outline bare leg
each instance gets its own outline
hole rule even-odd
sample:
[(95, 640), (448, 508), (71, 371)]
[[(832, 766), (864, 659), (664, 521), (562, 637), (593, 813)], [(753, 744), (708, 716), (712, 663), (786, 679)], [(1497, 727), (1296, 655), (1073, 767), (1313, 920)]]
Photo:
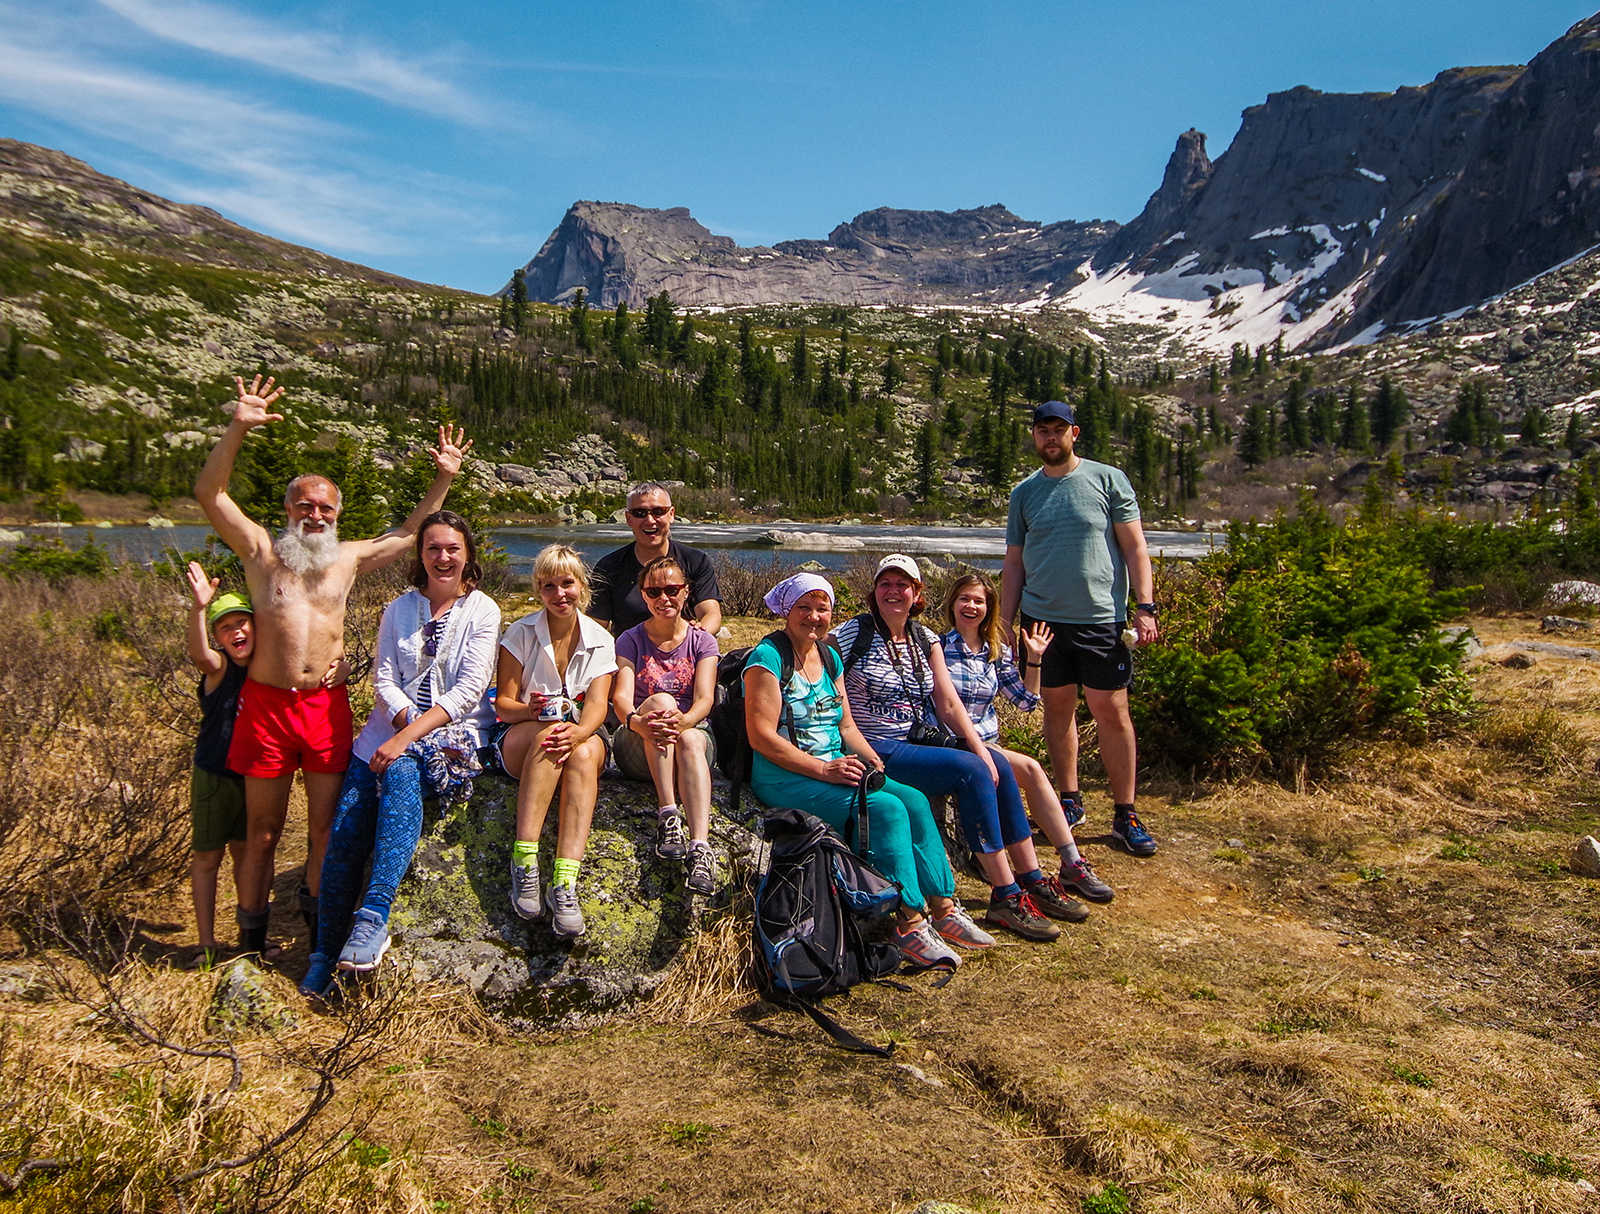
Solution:
[[(645, 737), (641, 737), (642, 748), (658, 797), (658, 805), (662, 808), (678, 804), (678, 793), (675, 787), (675, 774), (677, 766), (678, 745), (669, 745), (663, 749)], [(650, 696), (636, 708), (641, 715), (654, 711), (676, 708), (676, 699), (664, 693), (657, 693)]]
[(563, 769), (547, 757), (540, 744), (544, 736), (556, 722), (522, 722), (512, 727), (501, 742), (501, 753), (508, 770), (520, 772), (517, 802), (517, 818), (516, 839), (522, 842), (536, 842), (540, 837), (550, 802), (562, 777)]
[(293, 778), (291, 774), (272, 778), (245, 777), (245, 791), (247, 822), (246, 838), (236, 871), (236, 884), (240, 906), (247, 912), (260, 912), (267, 908), (275, 876), (274, 866), (276, 849), (287, 814)]
[(983, 872), (992, 888), (1013, 884), (1015, 877), (1007, 851), (1003, 850), (991, 853), (973, 853)]
[[(322, 862), (326, 852), (344, 778), (344, 773), (320, 773), (304, 772), (303, 776), (306, 789), (308, 812), (308, 847), (305, 871), (305, 882), (311, 896), (315, 897), (319, 894)], [(352, 762), (360, 762), (352, 757)]]
[(199, 944), (208, 951), (218, 946), (215, 936), (215, 917), (218, 880), (225, 849), (216, 849), (208, 852), (195, 852), (191, 854), (190, 877)]
[(1079, 788), (1078, 760), (1079, 756), (1079, 742), (1076, 718), (1079, 689), (1077, 685), (1068, 684), (1057, 688), (1041, 688), (1044, 710), (1043, 729), (1052, 768), (1059, 788), (1063, 791), (1073, 791)]
[(688, 819), (691, 841), (708, 841), (712, 790), (712, 782), (706, 752), (708, 735), (700, 728), (683, 731), (676, 749), (677, 781), (681, 808)]
[(556, 853), (558, 859), (582, 860), (585, 853), (597, 796), (599, 775), (605, 761), (605, 745), (600, 739), (592, 737), (570, 752), (561, 781), (558, 839)]
[[(1002, 749), (1001, 753), (1010, 764), (1025, 798), (1030, 814), (1052, 845), (1059, 848), (1074, 840), (1058, 796), (1042, 766), (1031, 757), (1016, 751)], [(1013, 860), (1019, 870), (1028, 871), (1020, 862), (1017, 853), (1012, 851)]]
[(1135, 799), (1136, 775), (1136, 737), (1129, 713), (1127, 690), (1101, 691), (1085, 688), (1085, 697), (1096, 722), (1101, 758), (1106, 770), (1114, 804), (1132, 804)]

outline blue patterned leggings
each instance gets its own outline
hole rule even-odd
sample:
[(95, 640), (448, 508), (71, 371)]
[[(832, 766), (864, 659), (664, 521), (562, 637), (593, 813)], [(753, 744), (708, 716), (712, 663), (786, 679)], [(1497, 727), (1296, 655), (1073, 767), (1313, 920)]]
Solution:
[[(423, 795), (420, 762), (411, 754), (403, 754), (388, 767), (381, 782), (366, 763), (354, 758), (347, 769), (323, 865), (319, 893), (318, 946), (323, 955), (334, 956), (344, 947), (353, 914), (358, 904), (387, 918), (400, 880), (409, 868), (420, 837)], [(371, 875), (363, 898), (360, 883), (368, 855), (372, 857)]]

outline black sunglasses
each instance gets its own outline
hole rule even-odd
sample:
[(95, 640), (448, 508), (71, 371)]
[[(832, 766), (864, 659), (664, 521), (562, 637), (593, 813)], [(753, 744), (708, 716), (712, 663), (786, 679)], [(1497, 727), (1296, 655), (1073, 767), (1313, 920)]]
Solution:
[(641, 519), (648, 517), (659, 519), (672, 512), (673, 506), (656, 506), (654, 507), (630, 507), (627, 512), (632, 518)]
[(686, 584), (671, 584), (660, 586), (654, 586), (643, 588), (643, 594), (653, 600), (664, 594), (670, 597), (676, 597), (686, 589)]
[(423, 655), (430, 657), (437, 657), (438, 643), (447, 622), (443, 619), (434, 619), (426, 622), (424, 626), (424, 634)]

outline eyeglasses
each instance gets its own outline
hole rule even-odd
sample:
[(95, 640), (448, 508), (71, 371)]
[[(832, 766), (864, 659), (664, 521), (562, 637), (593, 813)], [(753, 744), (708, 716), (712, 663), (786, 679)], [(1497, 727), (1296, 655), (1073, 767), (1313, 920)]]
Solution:
[(627, 514), (636, 519), (643, 519), (647, 517), (658, 519), (662, 518), (672, 512), (673, 506), (656, 506), (652, 507), (630, 507)]
[(661, 586), (655, 586), (643, 588), (643, 594), (653, 600), (663, 595), (670, 597), (676, 597), (687, 589), (686, 584), (672, 584)]
[(423, 655), (430, 657), (437, 657), (438, 643), (447, 622), (443, 619), (434, 619), (426, 622), (423, 630), (424, 634)]

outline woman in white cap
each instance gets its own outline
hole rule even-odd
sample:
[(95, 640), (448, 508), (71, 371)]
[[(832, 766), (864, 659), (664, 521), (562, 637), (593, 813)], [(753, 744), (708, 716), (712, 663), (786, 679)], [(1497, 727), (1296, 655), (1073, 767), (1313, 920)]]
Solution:
[[(959, 959), (932, 926), (956, 912), (953, 876), (927, 798), (915, 789), (887, 779), (874, 791), (868, 773), (882, 773), (883, 762), (854, 723), (843, 687), (841, 658), (825, 641), (831, 624), (834, 595), (828, 580), (805, 572), (781, 581), (763, 600), (783, 622), (783, 629), (754, 647), (744, 669), (746, 731), (753, 750), (751, 789), (766, 805), (807, 811), (843, 833), (857, 805), (861, 781), (869, 780), (866, 797), (868, 841), (865, 857), (900, 887), (902, 904), (894, 942), (913, 964), (959, 964)], [(792, 649), (792, 677), (782, 686), (783, 646)]]
[[(869, 611), (845, 623), (835, 637), (846, 658), (845, 686), (863, 733), (883, 758), (887, 775), (928, 795), (955, 795), (964, 836), (992, 889), (985, 921), (1031, 940), (1051, 941), (1061, 932), (1050, 917), (1079, 922), (1088, 910), (1072, 899), (1037, 899), (1022, 886), (1042, 878), (1021, 793), (1009, 764), (997, 758), (979, 736), (953, 685), (937, 635), (914, 618), (925, 610), (920, 569), (911, 557), (893, 553), (880, 561), (868, 599)], [(946, 939), (970, 947), (985, 947), (993, 942), (957, 904), (950, 915), (935, 920), (934, 926)]]

